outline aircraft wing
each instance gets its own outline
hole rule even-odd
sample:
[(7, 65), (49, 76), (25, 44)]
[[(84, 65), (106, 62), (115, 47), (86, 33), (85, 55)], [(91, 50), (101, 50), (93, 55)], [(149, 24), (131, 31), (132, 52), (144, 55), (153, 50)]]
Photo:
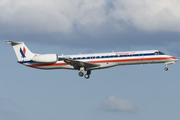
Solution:
[(97, 67), (101, 65), (97, 64), (91, 63), (75, 60), (62, 57), (57, 57), (60, 59), (61, 59), (68, 64), (69, 64), (73, 66), (84, 67), (88, 68), (93, 67)]

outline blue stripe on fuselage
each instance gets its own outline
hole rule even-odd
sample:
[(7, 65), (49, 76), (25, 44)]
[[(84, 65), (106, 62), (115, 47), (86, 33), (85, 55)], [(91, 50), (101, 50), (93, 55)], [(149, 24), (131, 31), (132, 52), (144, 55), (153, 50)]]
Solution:
[[(135, 57), (135, 56), (153, 56), (153, 55), (156, 55), (154, 53), (146, 53), (146, 54), (134, 54), (134, 56), (127, 56), (126, 54), (124, 57)], [(33, 61), (31, 59), (30, 61), (21, 61), (20, 63), (24, 64), (23, 63), (36, 63)], [(96, 59), (108, 59), (105, 57), (101, 56), (101, 58), (99, 56), (95, 56), (96, 57)], [(86, 57), (82, 57), (82, 59), (86, 60), (85, 59), (90, 59), (90, 57), (88, 57), (86, 58)], [(118, 57), (118, 55), (115, 55), (115, 57), (114, 58), (117, 58)], [(62, 59), (58, 59), (58, 61), (63, 61)], [(123, 55), (120, 55), (120, 57), (123, 57)], [(113, 57), (109, 57), (109, 58), (113, 58)], [(75, 59), (75, 58), (72, 58), (72, 59)], [(160, 53), (159, 55), (161, 55)], [(22, 50), (21, 50), (22, 51)], [(22, 53), (23, 53), (23, 52)], [(23, 54), (24, 55), (24, 54)]]

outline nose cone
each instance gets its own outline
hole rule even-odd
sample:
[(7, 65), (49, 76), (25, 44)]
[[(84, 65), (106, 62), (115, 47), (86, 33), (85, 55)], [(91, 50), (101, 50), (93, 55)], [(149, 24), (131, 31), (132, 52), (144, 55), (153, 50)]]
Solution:
[(172, 57), (174, 61), (178, 61), (178, 59), (174, 57)]
[(168, 59), (175, 62), (179, 60), (177, 58), (172, 56), (168, 56)]
[(180, 60), (176, 58), (176, 61)]

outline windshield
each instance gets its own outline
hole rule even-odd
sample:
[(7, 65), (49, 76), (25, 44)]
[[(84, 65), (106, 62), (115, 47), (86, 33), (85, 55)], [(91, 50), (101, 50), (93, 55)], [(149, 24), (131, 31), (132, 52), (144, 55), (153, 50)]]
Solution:
[(165, 55), (163, 52), (159, 51), (159, 54), (164, 55)]
[(158, 51), (154, 53), (156, 54), (154, 55), (166, 55), (162, 52), (160, 51)]

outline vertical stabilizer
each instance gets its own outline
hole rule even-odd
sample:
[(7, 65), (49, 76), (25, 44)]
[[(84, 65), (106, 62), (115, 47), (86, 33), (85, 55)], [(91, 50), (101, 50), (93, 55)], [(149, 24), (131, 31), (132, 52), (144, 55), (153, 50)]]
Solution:
[(8, 41), (4, 41), (7, 42), (9, 45), (10, 43), (13, 47), (15, 52), (19, 62), (20, 61), (21, 61), (25, 59), (31, 59), (35, 54), (30, 51), (26, 46), (24, 43), (25, 42), (18, 42)]

